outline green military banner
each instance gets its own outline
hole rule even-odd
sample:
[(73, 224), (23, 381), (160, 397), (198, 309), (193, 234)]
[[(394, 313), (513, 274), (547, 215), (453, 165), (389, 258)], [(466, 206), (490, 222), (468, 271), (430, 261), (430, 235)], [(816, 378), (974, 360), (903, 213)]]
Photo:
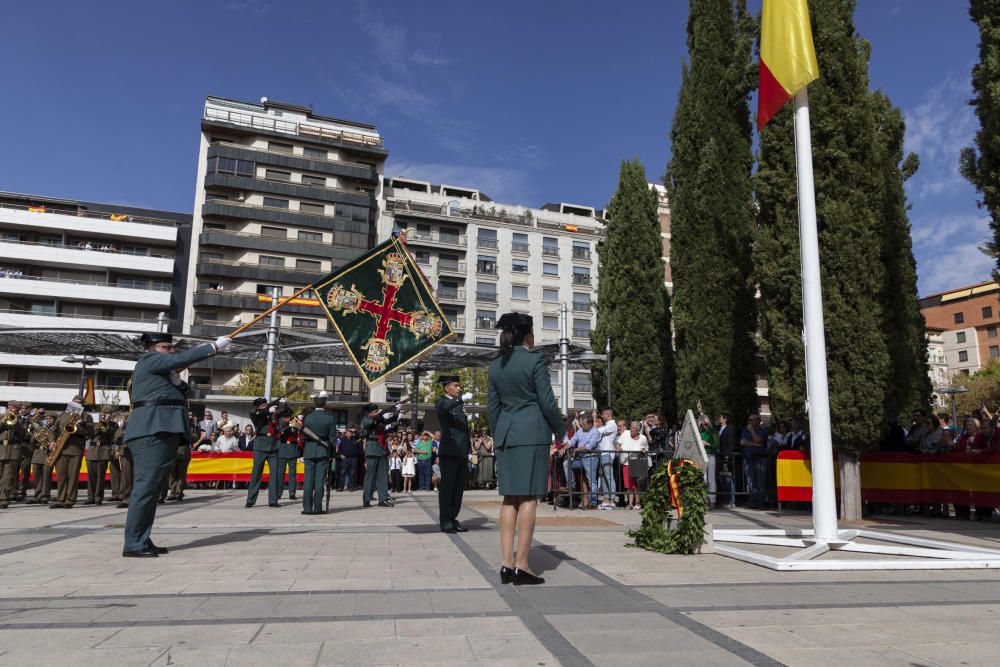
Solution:
[(449, 322), (442, 312), (426, 280), (403, 243), (394, 237), (312, 285), (321, 305), (366, 382), (370, 385), (399, 370), (454, 335)]

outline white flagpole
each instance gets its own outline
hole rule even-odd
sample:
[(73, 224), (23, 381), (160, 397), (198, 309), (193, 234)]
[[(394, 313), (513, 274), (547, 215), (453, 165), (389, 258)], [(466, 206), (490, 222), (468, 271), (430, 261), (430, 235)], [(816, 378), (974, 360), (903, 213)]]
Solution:
[(803, 314), (805, 333), (805, 352), (813, 494), (813, 518), (816, 541), (821, 542), (838, 541), (838, 533), (827, 369), (818, 238), (807, 88), (803, 87), (794, 97), (794, 115), (802, 284)]

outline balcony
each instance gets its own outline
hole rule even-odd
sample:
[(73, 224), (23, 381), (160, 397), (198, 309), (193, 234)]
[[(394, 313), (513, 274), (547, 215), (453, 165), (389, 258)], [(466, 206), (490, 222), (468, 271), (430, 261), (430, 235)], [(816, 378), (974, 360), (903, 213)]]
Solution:
[(26, 328), (56, 328), (79, 329), (96, 329), (104, 331), (157, 331), (157, 314), (151, 313), (142, 319), (124, 318), (114, 318), (86, 315), (50, 313), (35, 313), (28, 311), (2, 310), (0, 314), (0, 325), (7, 327)]
[(261, 280), (270, 283), (310, 283), (329, 273), (328, 271), (318, 270), (300, 269), (292, 267), (242, 262), (229, 260), (211, 259), (199, 259), (196, 266), (196, 273), (197, 277), (212, 276)]
[(24, 276), (19, 278), (0, 277), (0, 293), (9, 296), (14, 295), (35, 298), (83, 302), (133, 304), (137, 306), (149, 306), (163, 308), (170, 308), (170, 289), (121, 287), (114, 283)]
[(584, 338), (589, 339), (590, 335), (591, 329), (587, 328), (572, 328), (572, 336), (575, 338)]
[(514, 254), (519, 254), (526, 255), (530, 254), (530, 248), (529, 244), (525, 243), (511, 243), (511, 252)]
[(12, 224), (25, 228), (50, 230), (60, 232), (65, 231), (98, 237), (110, 237), (160, 241), (173, 244), (177, 236), (177, 221), (105, 211), (80, 210), (76, 211), (62, 211), (42, 206), (27, 206), (0, 202), (0, 219), (7, 224)]
[(314, 200), (332, 203), (341, 203), (373, 207), (373, 194), (367, 192), (291, 182), (289, 181), (261, 179), (215, 173), (210, 173), (205, 176), (204, 183), (206, 187), (223, 188), (238, 191), (260, 193), (300, 199)]
[(488, 262), (481, 261), (477, 262), (476, 271), (477, 275), (496, 276), (498, 275), (498, 271), (496, 262)]
[(328, 243), (313, 241), (301, 241), (294, 238), (266, 236), (259, 234), (255, 234), (235, 232), (224, 230), (206, 229), (200, 234), (199, 241), (200, 246), (216, 246), (274, 252), (290, 255), (302, 255), (329, 258), (336, 247)]
[(592, 312), (592, 302), (584, 302), (574, 301), (572, 304), (572, 310), (575, 312)]
[(438, 273), (448, 273), (465, 275), (467, 270), (466, 263), (458, 261), (450, 261), (438, 260), (437, 268)]
[(457, 331), (463, 331), (465, 328), (465, 317), (449, 317), (448, 320), (452, 328)]
[(214, 142), (209, 147), (207, 157), (224, 157), (250, 160), (258, 164), (281, 167), (336, 176), (343, 176), (367, 181), (378, 182), (379, 174), (372, 166), (348, 161), (330, 159), (290, 153), (228, 142)]
[(588, 248), (573, 247), (572, 252), (572, 259), (575, 260), (590, 261), (592, 253), (590, 249)]
[(31, 265), (44, 265), (93, 270), (107, 268), (135, 274), (160, 274), (173, 276), (174, 257), (156, 254), (146, 255), (134, 255), (117, 252), (105, 252), (93, 247), (89, 250), (85, 248), (3, 240), (0, 244), (0, 262), (19, 264), (30, 258)]
[(591, 285), (591, 278), (590, 274), (573, 274), (572, 281), (573, 285)]
[(304, 213), (288, 209), (249, 204), (230, 200), (207, 200), (202, 208), (202, 217), (215, 216), (243, 220), (252, 220), (301, 227), (309, 227), (327, 230), (368, 231), (369, 227), (368, 222), (352, 221), (342, 217)]
[(305, 137), (334, 141), (365, 148), (380, 148), (383, 144), (381, 138), (374, 135), (282, 120), (265, 116), (249, 111), (219, 109), (215, 107), (205, 106), (204, 121), (228, 124), (252, 129), (289, 135), (301, 135)]
[(476, 300), (480, 302), (493, 303), (498, 303), (498, 296), (496, 292), (492, 292), (476, 291)]
[(589, 394), (593, 391), (591, 382), (574, 382), (572, 386), (573, 393), (585, 393)]
[(466, 244), (466, 236), (455, 234), (441, 234), (440, 232), (420, 233), (413, 229), (405, 230), (406, 234), (407, 244), (414, 246), (428, 246), (435, 247), (439, 245), (454, 247), (464, 247)]
[[(193, 298), (193, 306), (198, 307), (224, 308), (243, 310), (263, 310), (270, 306), (270, 298), (261, 301), (261, 295), (255, 293), (208, 289), (195, 291)], [(296, 301), (283, 306), (279, 312), (291, 315), (304, 315), (315, 316), (322, 315), (318, 301), (314, 301), (312, 305), (305, 299), (297, 299)]]
[(434, 294), (438, 300), (444, 301), (465, 303), (466, 297), (465, 290), (461, 289), (445, 288), (438, 287)]
[(476, 318), (475, 325), (476, 330), (488, 330), (493, 331), (496, 327), (496, 318)]
[(559, 257), (559, 247), (543, 246), (542, 249), (542, 254), (544, 257), (555, 258)]
[(490, 249), (496, 250), (498, 247), (498, 243), (497, 239), (477, 238), (477, 248)]

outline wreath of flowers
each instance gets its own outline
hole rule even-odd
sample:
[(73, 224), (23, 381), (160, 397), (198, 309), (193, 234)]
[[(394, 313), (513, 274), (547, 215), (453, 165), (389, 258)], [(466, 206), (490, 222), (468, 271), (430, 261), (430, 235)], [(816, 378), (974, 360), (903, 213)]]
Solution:
[[(708, 509), (708, 495), (703, 473), (692, 460), (685, 459), (669, 461), (655, 470), (650, 477), (648, 490), (643, 499), (642, 522), (638, 529), (628, 531), (628, 536), (634, 539), (634, 544), (629, 545), (656, 552), (672, 554), (691, 554), (703, 543), (704, 535), (705, 515)], [(671, 529), (671, 507), (677, 511), (676, 526)]]

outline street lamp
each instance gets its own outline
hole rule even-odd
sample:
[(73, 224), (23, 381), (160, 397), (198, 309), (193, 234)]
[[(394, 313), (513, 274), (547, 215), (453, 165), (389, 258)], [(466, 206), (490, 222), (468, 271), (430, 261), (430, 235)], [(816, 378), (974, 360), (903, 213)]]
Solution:
[(958, 430), (957, 415), (957, 410), (955, 394), (960, 393), (965, 393), (969, 391), (967, 387), (963, 386), (957, 387), (949, 387), (937, 388), (935, 391), (940, 394), (950, 394), (952, 406), (952, 423), (954, 428)]
[(86, 367), (93, 365), (101, 364), (101, 360), (95, 356), (86, 354), (82, 355), (70, 354), (62, 359), (63, 362), (72, 364), (81, 363), (81, 372), (79, 384), (79, 389), (78, 393), (83, 397), (85, 390), (84, 386)]

